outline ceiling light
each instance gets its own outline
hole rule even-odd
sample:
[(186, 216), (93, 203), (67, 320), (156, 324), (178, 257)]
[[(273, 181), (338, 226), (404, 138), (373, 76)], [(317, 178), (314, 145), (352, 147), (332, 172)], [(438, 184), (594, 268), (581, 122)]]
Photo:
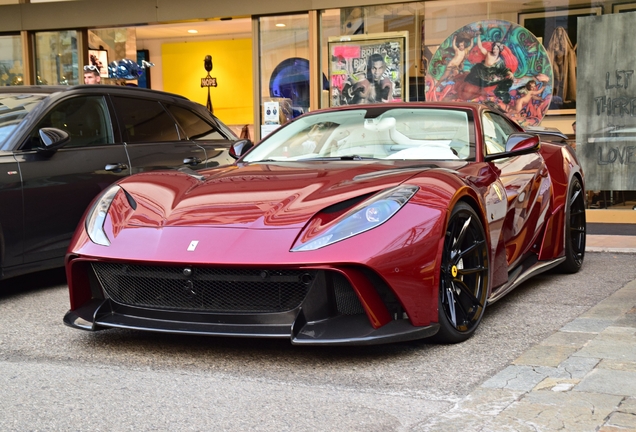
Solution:
[(194, 29), (191, 29), (187, 31), (189, 32), (187, 33), (194, 34), (198, 33), (198, 31)]
[(277, 25), (276, 23), (276, 27), (285, 27), (286, 25), (282, 23), (278, 23)]

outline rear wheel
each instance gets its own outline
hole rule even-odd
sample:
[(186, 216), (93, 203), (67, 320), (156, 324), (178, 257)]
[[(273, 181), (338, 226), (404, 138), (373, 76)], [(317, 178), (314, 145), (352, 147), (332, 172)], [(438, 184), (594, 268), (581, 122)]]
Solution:
[(568, 200), (566, 204), (565, 227), (565, 261), (556, 268), (563, 273), (575, 273), (579, 271), (582, 266), (585, 252), (586, 236), (586, 226), (585, 201), (584, 192), (581, 183), (577, 177), (574, 176), (568, 190)]
[(456, 343), (464, 341), (471, 337), (478, 325), (483, 315), (485, 309), (488, 287), (488, 247), (484, 230), (479, 218), (473, 209), (469, 205), (460, 202), (452, 211), (446, 231), (441, 267), (439, 297), (438, 301), (440, 330), (432, 340), (443, 343)]

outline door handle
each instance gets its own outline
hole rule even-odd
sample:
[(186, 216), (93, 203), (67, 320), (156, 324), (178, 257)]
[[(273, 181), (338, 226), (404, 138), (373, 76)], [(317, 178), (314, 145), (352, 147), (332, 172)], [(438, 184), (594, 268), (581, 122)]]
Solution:
[(121, 172), (123, 170), (129, 169), (128, 168), (127, 164), (117, 163), (115, 164), (108, 164), (104, 167), (106, 171), (111, 171), (117, 173)]
[(183, 163), (192, 166), (197, 165), (201, 163), (201, 159), (195, 156), (196, 157), (192, 157), (184, 158)]

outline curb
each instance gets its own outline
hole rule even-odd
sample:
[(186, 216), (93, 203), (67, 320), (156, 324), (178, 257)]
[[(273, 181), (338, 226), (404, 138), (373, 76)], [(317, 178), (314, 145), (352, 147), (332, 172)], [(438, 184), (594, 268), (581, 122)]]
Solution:
[(591, 247), (586, 247), (585, 250), (587, 252), (600, 252), (621, 253), (625, 253), (627, 254), (636, 253), (636, 248), (628, 248), (606, 247), (599, 247), (593, 246)]

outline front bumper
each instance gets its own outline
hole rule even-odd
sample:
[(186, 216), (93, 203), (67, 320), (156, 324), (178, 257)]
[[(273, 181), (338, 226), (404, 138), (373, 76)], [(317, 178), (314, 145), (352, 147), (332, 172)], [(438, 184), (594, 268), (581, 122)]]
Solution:
[(293, 344), (316, 345), (365, 345), (405, 341), (430, 337), (437, 333), (439, 324), (413, 326), (403, 306), (385, 282), (374, 272), (362, 266), (296, 268), (248, 267), (222, 267), (132, 264), (112, 262), (76, 261), (73, 265), (72, 282), (83, 281), (83, 289), (92, 295), (65, 315), (64, 322), (71, 327), (92, 331), (110, 328), (122, 328), (169, 333), (240, 337), (289, 338)]
[(299, 345), (369, 345), (400, 342), (426, 338), (435, 335), (439, 328), (438, 324), (415, 328), (407, 319), (394, 320), (379, 328), (375, 329), (370, 325), (366, 315), (341, 315), (317, 321), (308, 322), (301, 308), (282, 314), (232, 316), (212, 314), (185, 316), (181, 313), (148, 310), (144, 311), (118, 305), (107, 299), (102, 301), (92, 301), (75, 311), (68, 311), (64, 317), (64, 323), (72, 328), (94, 331), (111, 328), (120, 328), (167, 333), (231, 337), (278, 338), (290, 338), (292, 344)]

